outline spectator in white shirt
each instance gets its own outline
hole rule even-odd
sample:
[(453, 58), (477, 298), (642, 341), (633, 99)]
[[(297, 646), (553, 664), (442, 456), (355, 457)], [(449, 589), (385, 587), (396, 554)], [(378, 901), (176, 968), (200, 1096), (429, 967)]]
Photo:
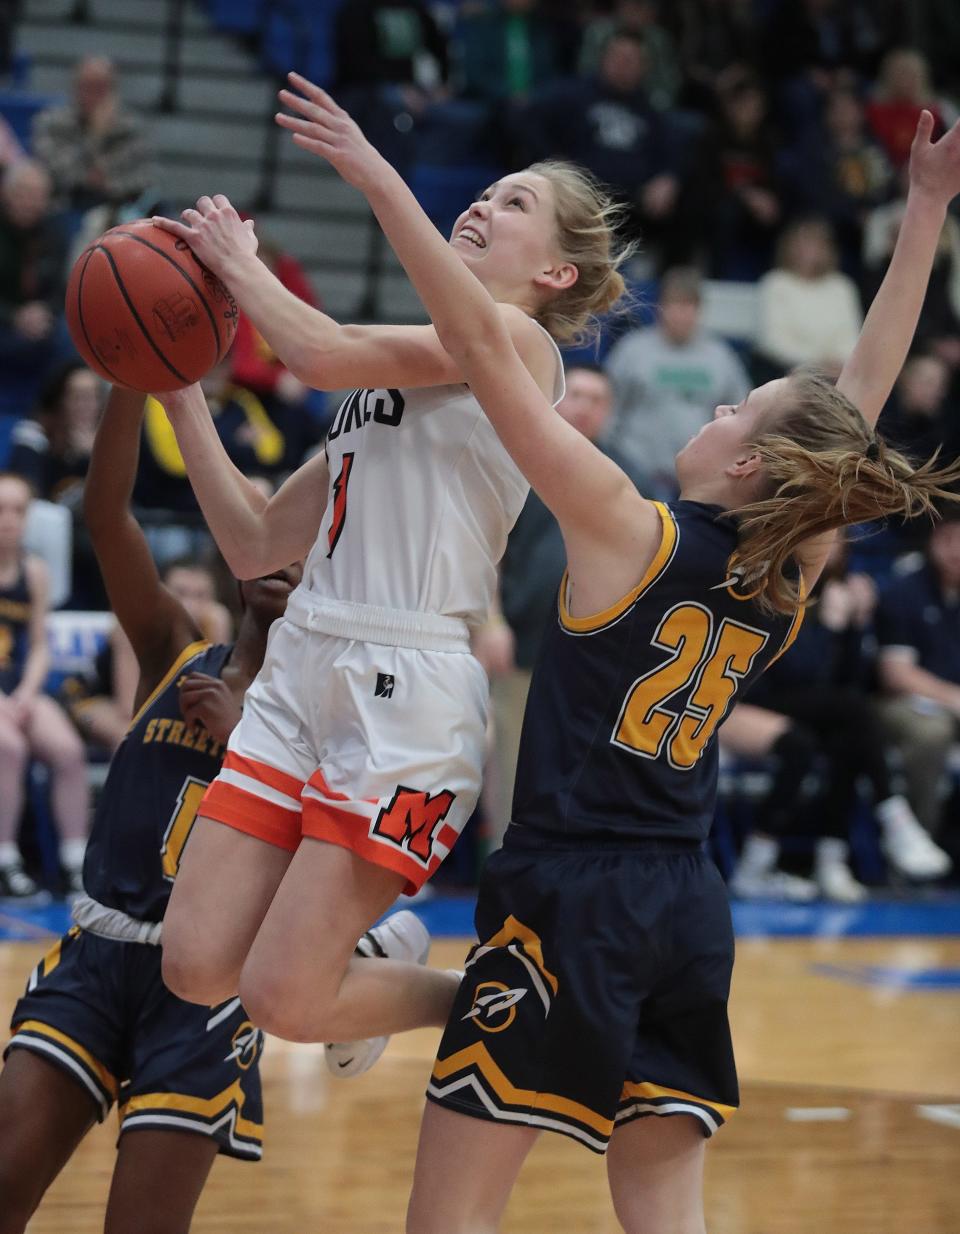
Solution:
[(825, 219), (811, 218), (793, 224), (785, 230), (779, 245), (777, 266), (761, 278), (758, 283), (760, 320), (757, 342), (758, 357), (780, 373), (800, 365), (812, 365), (837, 374), (855, 345), (863, 320), (862, 308), (855, 282), (838, 270), (838, 256), (832, 229)]

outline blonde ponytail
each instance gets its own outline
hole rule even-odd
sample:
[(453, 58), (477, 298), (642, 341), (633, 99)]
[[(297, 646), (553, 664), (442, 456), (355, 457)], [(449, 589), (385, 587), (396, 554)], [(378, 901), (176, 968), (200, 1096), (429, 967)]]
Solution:
[(794, 612), (801, 600), (794, 553), (804, 543), (839, 527), (894, 516), (905, 518), (934, 513), (938, 500), (960, 501), (960, 493), (950, 490), (960, 482), (960, 463), (937, 467), (937, 455), (918, 467), (872, 432), (855, 406), (829, 382), (815, 373), (799, 372), (790, 377), (791, 403), (751, 446), (763, 461), (767, 495), (732, 512), (740, 527), (736, 564), (746, 591), (757, 592), (757, 601), (766, 611)]

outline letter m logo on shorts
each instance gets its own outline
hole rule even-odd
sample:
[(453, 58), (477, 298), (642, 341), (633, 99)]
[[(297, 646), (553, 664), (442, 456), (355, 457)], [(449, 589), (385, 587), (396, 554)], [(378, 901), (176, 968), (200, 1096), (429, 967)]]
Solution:
[(373, 833), (379, 837), (388, 840), (405, 849), (425, 863), (430, 860), (435, 835), (455, 800), (455, 794), (445, 789), (434, 795), (399, 785), (393, 798), (387, 807), (382, 809), (373, 826)]

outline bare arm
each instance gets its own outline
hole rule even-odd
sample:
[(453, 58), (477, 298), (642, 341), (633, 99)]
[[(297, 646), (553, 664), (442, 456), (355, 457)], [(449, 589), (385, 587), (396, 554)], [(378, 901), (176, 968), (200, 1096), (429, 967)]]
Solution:
[(572, 577), (576, 578), (580, 605), (602, 607), (628, 590), (642, 575), (660, 540), (660, 520), (653, 505), (641, 498), (625, 473), (557, 415), (518, 354), (540, 331), (521, 310), (500, 308), (431, 224), (398, 173), (369, 144), (349, 117), (320, 89), (291, 74), (291, 81), (308, 97), (303, 101), (285, 93), (284, 101), (296, 108), (305, 119), (282, 118), (300, 145), (327, 158), (343, 177), (364, 193), (432, 319), (440, 342), (453, 358), (515, 462), (557, 518), (565, 538)]
[(960, 189), (960, 124), (955, 126), (935, 144), (929, 141), (935, 123), (931, 114), (923, 111), (911, 151), (910, 184), (906, 210), (887, 272), (868, 312), (856, 346), (842, 370), (836, 385), (859, 409), (870, 427), (875, 425), (906, 359), (918, 322), (948, 204)]
[[(916, 330), (948, 204), (960, 189), (960, 122), (936, 143), (929, 142), (935, 121), (929, 112), (923, 111), (911, 151), (910, 182), (907, 205), (889, 267), (867, 315), (853, 352), (843, 367), (836, 386), (859, 409), (869, 427), (874, 427), (899, 375)], [(798, 556), (809, 589), (814, 585), (835, 537), (833, 533), (801, 547)]]
[(239, 578), (250, 578), (269, 573), (305, 557), (316, 538), (327, 502), (328, 468), (322, 452), (296, 470), (273, 496), (268, 498), (232, 464), (218, 435), (199, 385), (187, 389), (157, 396), (167, 410), (197, 498), (211, 532), (232, 572)]
[(424, 387), (462, 382), (464, 377), (454, 358), (444, 349), (433, 326), (343, 325), (294, 296), (256, 256), (257, 241), (250, 227), (242, 222), (226, 196), (201, 197), (195, 210), (183, 211), (184, 223), (155, 217), (154, 224), (187, 241), (200, 259), (227, 283), (241, 308), (288, 369), (305, 384), (320, 390), (339, 390), (352, 387), (377, 388)]
[(50, 658), (45, 625), (49, 604), (49, 578), (46, 564), (42, 559), (30, 556), (26, 559), (25, 568), (30, 600), (30, 615), (28, 631), (28, 651), (21, 680), (12, 694), (13, 699), (27, 701), (40, 693), (50, 668)]
[(96, 435), (84, 492), (84, 518), (99, 564), (111, 606), (134, 651), (147, 693), (183, 647), (200, 636), (182, 604), (164, 587), (140, 525), (134, 517), (130, 506), (137, 470), (144, 402), (144, 395), (114, 387)]

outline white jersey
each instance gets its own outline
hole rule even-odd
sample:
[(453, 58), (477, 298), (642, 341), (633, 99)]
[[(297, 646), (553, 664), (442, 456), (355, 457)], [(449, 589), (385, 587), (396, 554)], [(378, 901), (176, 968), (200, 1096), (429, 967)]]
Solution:
[[(296, 594), (298, 608), (309, 604), (312, 597), (350, 601), (384, 608), (458, 617), (474, 626), (486, 619), (496, 589), (496, 567), (530, 488), (466, 384), (420, 388), (355, 390), (344, 400), (327, 434), (326, 451), (331, 475), (328, 502), (317, 540), (307, 560), (303, 580)], [(564, 392), (562, 361), (555, 345), (557, 371), (552, 402), (558, 403)]]

